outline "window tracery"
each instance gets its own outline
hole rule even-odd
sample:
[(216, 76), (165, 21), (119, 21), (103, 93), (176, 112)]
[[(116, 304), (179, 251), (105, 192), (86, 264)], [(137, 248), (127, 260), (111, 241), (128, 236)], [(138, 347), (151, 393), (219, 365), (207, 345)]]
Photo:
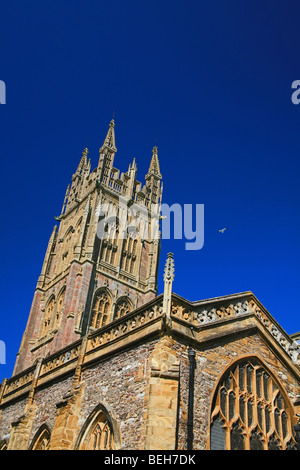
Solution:
[(104, 411), (100, 411), (91, 422), (90, 424), (86, 425), (86, 429), (82, 437), (78, 447), (81, 450), (114, 450), (115, 448), (114, 435), (112, 425), (108, 417)]
[(51, 323), (52, 316), (55, 305), (55, 299), (53, 295), (48, 302), (46, 307), (44, 317), (42, 326), (41, 337), (46, 336), (49, 331)]
[(53, 324), (54, 329), (57, 329), (59, 325), (61, 318), (62, 313), (64, 304), (65, 290), (66, 289), (64, 289), (59, 296), (57, 302), (55, 315), (54, 322), (54, 326)]
[(121, 269), (133, 275), (135, 271), (135, 264), (137, 256), (137, 243), (138, 241), (135, 226), (131, 231), (129, 226), (128, 231), (128, 235), (126, 239), (124, 239), (122, 252), (121, 265)]
[(102, 242), (102, 246), (100, 256), (100, 261), (104, 261), (107, 263), (114, 265), (116, 260), (116, 256), (118, 248), (119, 227), (119, 223), (117, 219), (113, 218), (112, 220), (107, 222), (105, 226), (104, 231), (106, 235)]
[(62, 243), (61, 254), (61, 260), (59, 266), (61, 270), (65, 270), (69, 265), (71, 261), (74, 254), (74, 249), (76, 241), (75, 230), (73, 226), (72, 225), (66, 230), (64, 237), (59, 241)]
[(215, 450), (223, 449), (232, 450), (284, 450), (296, 447), (293, 433), (290, 407), (279, 384), (264, 368), (256, 358), (233, 365), (223, 376), (217, 388), (212, 406), (210, 436), (210, 449)]
[(50, 438), (51, 437), (50, 432), (47, 427), (43, 427), (36, 437), (35, 436), (34, 442), (32, 446), (32, 450), (49, 450)]
[(109, 315), (111, 308), (111, 298), (106, 290), (101, 290), (96, 296), (94, 302), (94, 307), (92, 312), (91, 323), (91, 327), (96, 329), (100, 328), (105, 325), (108, 321)]
[(121, 318), (132, 310), (132, 308), (131, 304), (129, 300), (125, 298), (122, 298), (118, 300), (115, 307), (114, 317), (113, 319)]

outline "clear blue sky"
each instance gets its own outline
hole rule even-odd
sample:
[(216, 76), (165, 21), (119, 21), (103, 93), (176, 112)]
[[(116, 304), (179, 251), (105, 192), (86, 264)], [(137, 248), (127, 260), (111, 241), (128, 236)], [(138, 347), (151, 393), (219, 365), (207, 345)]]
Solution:
[[(1, 315), (0, 338), (7, 346), (7, 365), (0, 365), (0, 379), (10, 377), (27, 319), (49, 236), (55, 223), (53, 216), (59, 215), (65, 191), (86, 144), (94, 167), (110, 121), (115, 111), (117, 148), (115, 165), (124, 172), (134, 156), (137, 160), (139, 180), (143, 180), (149, 165), (153, 145), (157, 142), (164, 183), (164, 203), (205, 204), (205, 244), (201, 251), (186, 251), (183, 240), (163, 241), (158, 288), (161, 293), (164, 263), (168, 252), (174, 252), (176, 271), (173, 291), (191, 300), (196, 300), (251, 290), (288, 333), (299, 331), (299, 237), (300, 231), (299, 208), (300, 107), (291, 103), (291, 82), (300, 79), (300, 6), (297, 0), (216, 0), (212, 2), (195, 0), (31, 1), (1, 2), (0, 29), (1, 52), (0, 79), (6, 82), (8, 104), (0, 106), (1, 190)], [(225, 226), (229, 228), (223, 235), (216, 232)]]

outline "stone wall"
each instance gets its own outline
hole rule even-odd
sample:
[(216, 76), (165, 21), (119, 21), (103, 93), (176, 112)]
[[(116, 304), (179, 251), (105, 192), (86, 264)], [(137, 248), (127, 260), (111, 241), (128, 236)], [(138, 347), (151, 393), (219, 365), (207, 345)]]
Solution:
[[(297, 378), (290, 372), (267, 346), (257, 333), (238, 338), (234, 337), (223, 341), (217, 340), (199, 350), (195, 347), (196, 355), (196, 361), (194, 391), (194, 420), (193, 424), (194, 434), (194, 449), (198, 450), (202, 450), (206, 449), (208, 445), (210, 410), (213, 391), (217, 384), (220, 377), (231, 363), (242, 357), (257, 356), (266, 364), (279, 381), (286, 391), (292, 403), (295, 401), (300, 390)], [(186, 449), (187, 429), (189, 369), (188, 350), (188, 346), (177, 341), (173, 346), (180, 358), (180, 401), (178, 439), (178, 449)]]
[(297, 423), (296, 413), (299, 413), (300, 375), (299, 366), (293, 362), (288, 352), (272, 335), (254, 312), (246, 311), (244, 315), (227, 317), (200, 327), (177, 316), (166, 317), (161, 310), (162, 298), (158, 298), (146, 307), (135, 311), (96, 331), (49, 358), (3, 384), (0, 413), (0, 441), (12, 436), (9, 446), (13, 448), (28, 448), (40, 427), (46, 424), (51, 433), (50, 449), (64, 448), (69, 449), (80, 447), (78, 438), (100, 404), (110, 417), (117, 432), (116, 449), (132, 450), (141, 449), (164, 450), (187, 449), (187, 439), (190, 365), (188, 354), (189, 347), (195, 351), (194, 402), (193, 424), (193, 449), (201, 450), (209, 448), (210, 410), (214, 392), (223, 373), (236, 361), (251, 357), (257, 358), (277, 381), (288, 397), (291, 407), (293, 426)]

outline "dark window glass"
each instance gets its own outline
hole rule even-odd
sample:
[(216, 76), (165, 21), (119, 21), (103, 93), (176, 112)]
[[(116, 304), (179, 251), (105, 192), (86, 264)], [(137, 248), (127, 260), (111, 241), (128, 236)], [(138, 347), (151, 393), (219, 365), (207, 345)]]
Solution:
[(211, 428), (211, 444), (210, 446), (211, 450), (225, 450), (225, 429), (223, 428), (222, 421), (221, 422), (219, 415), (213, 422)]
[(260, 398), (261, 396), (261, 372), (259, 369), (256, 373), (256, 386), (257, 394)]
[(235, 411), (235, 396), (233, 392), (232, 391), (229, 395), (229, 420), (230, 420), (234, 417)]
[(239, 428), (236, 424), (232, 429), (230, 434), (231, 442), (231, 450), (244, 450), (244, 436), (243, 436), (241, 428)]
[(244, 397), (241, 397), (240, 400), (239, 404), (240, 410), (240, 417), (243, 423), (245, 424), (245, 404)]
[(248, 416), (248, 427), (250, 427), (252, 423), (253, 417), (253, 405), (251, 401), (249, 400), (247, 404)]
[(251, 392), (252, 390), (252, 373), (253, 371), (251, 366), (247, 366), (247, 388), (248, 392)]
[(268, 388), (269, 378), (267, 374), (265, 372), (263, 375), (264, 394), (265, 397), (268, 401), (269, 397)]
[(262, 406), (259, 404), (257, 408), (258, 423), (259, 423), (261, 429), (263, 430), (263, 413)]
[(226, 393), (225, 389), (221, 389), (221, 398), (220, 402), (221, 400), (220, 407), (221, 405), (221, 410), (224, 416), (226, 416)]
[(279, 443), (277, 439), (276, 439), (274, 435), (269, 439), (268, 450), (280, 450)]
[(244, 366), (240, 366), (239, 369), (239, 388), (242, 390), (244, 390)]
[(288, 430), (287, 427), (287, 415), (285, 411), (283, 411), (281, 415), (282, 429), (283, 439), (285, 439), (287, 435)]
[(256, 432), (253, 432), (250, 438), (250, 450), (264, 450), (264, 447), (261, 435)]

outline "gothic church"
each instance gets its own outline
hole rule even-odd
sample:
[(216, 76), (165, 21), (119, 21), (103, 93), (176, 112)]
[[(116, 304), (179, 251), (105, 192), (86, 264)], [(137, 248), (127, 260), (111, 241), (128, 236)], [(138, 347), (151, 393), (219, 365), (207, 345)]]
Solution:
[[(153, 230), (145, 230), (145, 235), (137, 232), (129, 210), (126, 214), (126, 231), (124, 235), (119, 206), (120, 197), (128, 208), (135, 204), (147, 211), (152, 205), (159, 207), (162, 196), (162, 182), (157, 147), (153, 148), (148, 172), (144, 184), (137, 180), (137, 167), (134, 159), (125, 174), (113, 166), (116, 152), (115, 123), (111, 121), (104, 143), (100, 149), (98, 166), (92, 171), (87, 148), (83, 152), (79, 165), (66, 192), (61, 213), (50, 237), (12, 377), (3, 381), (0, 388), (0, 450), (262, 450), (292, 450), (300, 448), (300, 357), (299, 334), (289, 336), (252, 293), (248, 292), (192, 302), (173, 293), (174, 263), (173, 255), (169, 252), (164, 271), (164, 292), (158, 295), (157, 286), (160, 240), (151, 236)], [(106, 219), (103, 238), (98, 235), (99, 221)], [(105, 218), (110, 208), (115, 209), (117, 217)], [(150, 227), (152, 218), (145, 218), (145, 224)]]

